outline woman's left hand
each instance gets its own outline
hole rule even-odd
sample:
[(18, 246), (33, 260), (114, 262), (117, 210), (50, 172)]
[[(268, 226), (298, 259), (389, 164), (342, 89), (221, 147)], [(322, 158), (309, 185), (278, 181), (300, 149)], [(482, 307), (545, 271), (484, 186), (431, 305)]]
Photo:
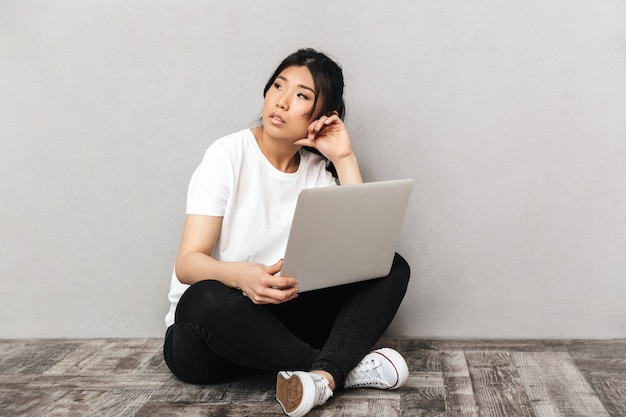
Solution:
[(352, 148), (348, 132), (343, 122), (335, 111), (332, 115), (325, 115), (310, 123), (308, 130), (308, 136), (295, 142), (297, 145), (313, 147), (320, 151), (324, 156), (334, 163), (336, 163), (343, 158), (353, 156)]

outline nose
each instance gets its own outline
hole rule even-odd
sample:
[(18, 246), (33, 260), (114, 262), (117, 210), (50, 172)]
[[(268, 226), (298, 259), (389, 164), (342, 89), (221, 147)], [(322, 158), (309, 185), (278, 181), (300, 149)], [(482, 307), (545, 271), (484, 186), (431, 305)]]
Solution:
[(282, 108), (283, 110), (287, 110), (288, 108), (287, 100), (285, 99), (284, 95), (280, 95), (277, 100), (276, 105), (278, 108)]

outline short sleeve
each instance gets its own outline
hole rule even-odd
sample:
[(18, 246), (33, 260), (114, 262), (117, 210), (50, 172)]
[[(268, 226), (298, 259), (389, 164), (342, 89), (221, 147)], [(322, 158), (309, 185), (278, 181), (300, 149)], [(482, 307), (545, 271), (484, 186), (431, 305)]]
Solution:
[(225, 211), (226, 204), (233, 186), (233, 171), (230, 159), (224, 149), (215, 144), (208, 148), (200, 164), (196, 169), (193, 174), (189, 184), (187, 199), (187, 214), (195, 214), (215, 216), (223, 216)]

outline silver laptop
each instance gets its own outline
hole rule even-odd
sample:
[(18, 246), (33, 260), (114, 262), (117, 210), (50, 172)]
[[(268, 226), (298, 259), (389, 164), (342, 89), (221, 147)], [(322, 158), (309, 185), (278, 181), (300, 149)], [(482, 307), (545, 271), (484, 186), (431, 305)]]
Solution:
[(298, 281), (298, 289), (302, 292), (386, 276), (390, 271), (413, 185), (413, 179), (401, 179), (358, 184), (304, 189), (299, 195), (291, 227), (285, 254), (283, 268), (280, 275), (295, 277)]

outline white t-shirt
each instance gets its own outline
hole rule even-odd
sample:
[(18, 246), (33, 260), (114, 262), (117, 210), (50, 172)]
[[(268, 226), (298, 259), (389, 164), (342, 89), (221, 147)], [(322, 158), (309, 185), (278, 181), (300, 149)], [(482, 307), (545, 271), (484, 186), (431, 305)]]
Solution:
[[(275, 168), (262, 153), (253, 134), (248, 128), (219, 139), (208, 148), (202, 161), (193, 174), (189, 185), (187, 199), (187, 213), (223, 217), (220, 234), (212, 255), (216, 260), (227, 261), (260, 262), (267, 265), (276, 263), (283, 257), (297, 197), (302, 189), (325, 186), (336, 185), (335, 179), (326, 169), (326, 162), (321, 156), (300, 149), (300, 163), (296, 173), (285, 173)], [(165, 319), (166, 326), (173, 325), (177, 302), (188, 286), (180, 282), (174, 273), (172, 274), (169, 294), (170, 308)]]

